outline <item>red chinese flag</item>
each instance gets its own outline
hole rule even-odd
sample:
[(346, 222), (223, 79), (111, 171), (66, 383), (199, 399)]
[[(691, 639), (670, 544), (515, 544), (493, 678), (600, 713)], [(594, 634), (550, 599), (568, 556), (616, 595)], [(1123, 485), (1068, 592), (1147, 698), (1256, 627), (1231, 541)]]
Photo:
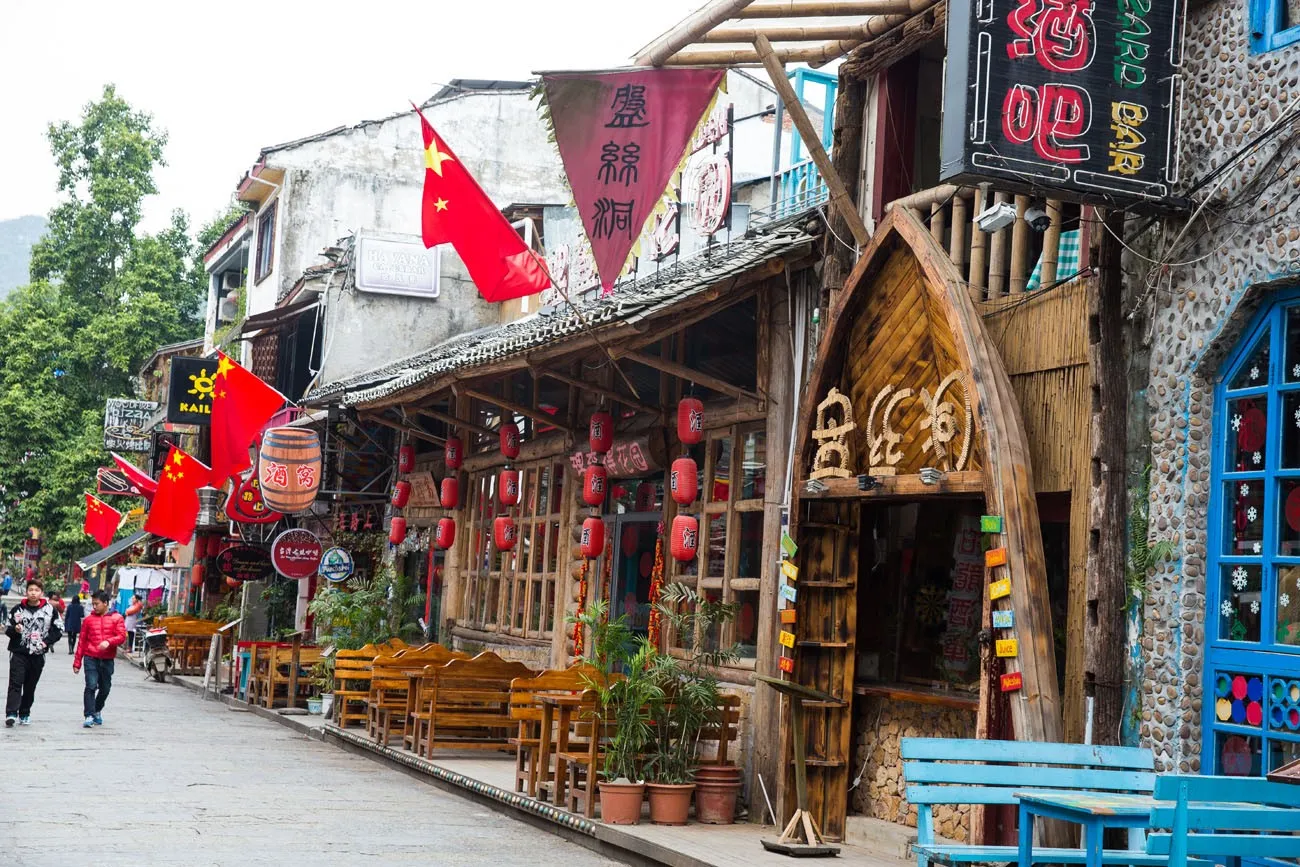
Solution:
[(158, 482), (158, 487), (144, 525), (146, 531), (186, 545), (193, 537), (199, 510), (198, 489), (209, 484), (212, 474), (211, 469), (179, 448), (172, 446)]
[(445, 142), (437, 134), (422, 113), (416, 108), (421, 121), (426, 166), (422, 208), (422, 234), (426, 248), (450, 242), (463, 261), (474, 283), (485, 300), (494, 303), (537, 293), (549, 287), (550, 282), (540, 261), (526, 246), (521, 237), (492, 202)]
[(218, 350), (218, 361), (211, 404), (211, 476), (218, 486), (230, 478), (252, 466), (248, 449), (270, 420), (286, 404), (286, 397)]
[(86, 505), (86, 515), (83, 527), (84, 532), (94, 538), (101, 547), (107, 547), (111, 544), (122, 517), (120, 512), (104, 503), (92, 495), (87, 493), (85, 497)]
[(157, 482), (146, 473), (124, 458), (114, 453), (110, 453), (115, 463), (123, 473), (133, 492), (149, 500), (157, 489)]

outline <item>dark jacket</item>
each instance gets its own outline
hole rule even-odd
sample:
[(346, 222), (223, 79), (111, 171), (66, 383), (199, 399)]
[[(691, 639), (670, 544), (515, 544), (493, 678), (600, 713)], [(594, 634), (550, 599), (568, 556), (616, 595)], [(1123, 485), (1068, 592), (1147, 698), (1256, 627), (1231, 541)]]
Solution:
[(9, 652), (25, 656), (39, 656), (49, 651), (53, 645), (62, 637), (62, 620), (56, 608), (45, 599), (41, 599), (34, 608), (26, 600), (14, 606), (10, 612), (6, 622), (6, 633), (9, 637)]
[(85, 610), (79, 598), (74, 596), (71, 602), (67, 604), (67, 609), (64, 615), (65, 632), (69, 634), (76, 634), (80, 632), (83, 619), (85, 615)]

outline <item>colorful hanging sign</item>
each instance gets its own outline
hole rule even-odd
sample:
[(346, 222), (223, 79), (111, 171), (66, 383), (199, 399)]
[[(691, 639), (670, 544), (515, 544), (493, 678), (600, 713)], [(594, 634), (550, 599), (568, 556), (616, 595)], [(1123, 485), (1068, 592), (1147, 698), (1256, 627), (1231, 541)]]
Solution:
[(264, 524), (273, 522), (281, 518), (281, 513), (268, 508), (264, 503), (261, 492), (261, 483), (255, 471), (244, 475), (227, 498), (224, 508), (226, 515), (232, 522), (246, 524)]
[(152, 450), (152, 437), (148, 426), (150, 421), (157, 412), (158, 406), (157, 402), (117, 398), (110, 398), (105, 402), (104, 441), (105, 449), (109, 451), (147, 453)]
[(1018, 639), (998, 639), (995, 643), (995, 652), (998, 657), (1003, 658), (1012, 658), (1018, 656)]
[(988, 534), (998, 534), (1003, 532), (1003, 520), (1002, 516), (984, 515), (980, 519), (980, 532)]
[(272, 544), (271, 553), (272, 565), (278, 573), (285, 577), (298, 580), (305, 579), (317, 574), (323, 555), (323, 548), (317, 535), (305, 529), (296, 528), (283, 531)]
[(790, 648), (794, 647), (796, 638), (793, 632), (783, 630), (780, 631), (778, 636), (779, 642), (783, 647)]
[(206, 425), (211, 421), (212, 400), (218, 363), (214, 360), (200, 357), (175, 357), (170, 360), (170, 374), (166, 420), (175, 423)]
[(353, 557), (347, 550), (336, 546), (328, 549), (323, 553), (318, 570), (319, 574), (331, 582), (340, 583), (347, 580), (355, 572), (355, 565)]
[(798, 581), (799, 569), (791, 560), (783, 560), (781, 563), (781, 571), (784, 576), (791, 581)]
[(1013, 672), (1001, 675), (1000, 680), (1000, 691), (1004, 693), (1021, 690), (1023, 686), (1023, 675), (1019, 672)]
[(985, 567), (992, 568), (998, 566), (1005, 565), (1007, 561), (1007, 552), (1005, 548), (1000, 547), (991, 549), (985, 552)]
[(792, 674), (794, 670), (794, 658), (783, 656), (778, 659), (779, 670), (783, 673)]
[(781, 623), (787, 625), (797, 623), (797, 614), (796, 609), (790, 608), (782, 608), (779, 613)]
[(1009, 577), (989, 584), (989, 598), (995, 600), (1009, 596), (1011, 592), (1011, 585)]
[(781, 536), (780, 543), (784, 555), (788, 558), (794, 558), (798, 550), (798, 546), (788, 532), (783, 531)]
[(677, 68), (642, 68), (616, 72), (543, 74), (543, 91), (556, 142), (605, 292), (611, 291), (636, 242), (651, 219), (725, 73), (721, 70)]
[(274, 570), (269, 551), (264, 549), (250, 546), (236, 546), (221, 551), (216, 558), (218, 572), (223, 576), (241, 583), (245, 582), (265, 580), (271, 576)]
[(781, 584), (778, 588), (779, 596), (784, 600), (793, 604), (796, 602), (797, 594), (796, 588), (787, 584)]
[(992, 612), (992, 620), (994, 628), (1003, 628), (1008, 629), (1014, 627), (1014, 612), (1010, 610), (996, 610)]

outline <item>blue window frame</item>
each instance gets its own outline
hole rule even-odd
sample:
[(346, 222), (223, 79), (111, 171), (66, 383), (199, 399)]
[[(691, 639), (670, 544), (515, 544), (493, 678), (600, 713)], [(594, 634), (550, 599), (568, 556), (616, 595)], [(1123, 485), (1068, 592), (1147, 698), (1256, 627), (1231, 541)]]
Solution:
[(1206, 666), (1203, 699), (1203, 773), (1258, 776), (1300, 756), (1300, 291), (1285, 292), (1257, 314), (1227, 361), (1215, 390), (1212, 485), (1206, 591)]
[(1293, 20), (1288, 8), (1288, 0), (1248, 0), (1250, 17), (1250, 41), (1252, 52), (1261, 53), (1277, 49), (1300, 41), (1300, 20)]

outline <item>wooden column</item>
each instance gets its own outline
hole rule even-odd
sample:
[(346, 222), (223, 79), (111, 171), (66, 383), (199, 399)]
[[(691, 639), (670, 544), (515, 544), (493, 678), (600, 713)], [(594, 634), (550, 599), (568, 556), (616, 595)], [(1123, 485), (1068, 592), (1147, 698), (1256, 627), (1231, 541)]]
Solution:
[(1024, 195), (1015, 196), (1016, 220), (1012, 227), (1010, 273), (1010, 294), (1017, 295), (1023, 293), (1027, 284), (1030, 270), (1028, 261), (1029, 253), (1029, 234), (1031, 230), (1024, 218), (1029, 206), (1029, 197)]
[[(443, 603), (440, 614), (439, 634), (443, 641), (450, 642), (450, 624), (463, 616), (464, 588), (463, 565), (471, 534), (467, 526), (471, 493), (464, 470), (457, 473), (461, 483), (460, 506), (447, 514), (456, 521), (456, 538), (452, 546), (445, 552), (444, 563)], [(472, 401), (468, 396), (461, 394), (452, 399), (453, 416), (468, 420)], [(465, 445), (472, 444), (472, 437), (465, 432), (460, 432)]]
[[(1008, 230), (1004, 228), (993, 232), (990, 241), (988, 288), (988, 297), (990, 301), (1003, 297), (1007, 288), (1007, 256)], [(1008, 202), (1008, 195), (1004, 193), (996, 193), (994, 197), (994, 204), (1001, 205)]]
[(1042, 259), (1043, 265), (1040, 277), (1040, 288), (1050, 287), (1058, 278), (1057, 274), (1061, 233), (1062, 206), (1060, 200), (1048, 200), (1046, 209), (1051, 223), (1044, 236), (1043, 254)]
[(985, 186), (976, 188), (972, 210), (970, 266), (968, 280), (968, 289), (971, 300), (977, 303), (984, 300), (984, 289), (987, 284), (987, 250), (988, 236), (972, 221), (985, 207)]
[(1125, 588), (1125, 555), (1127, 499), (1125, 467), (1128, 395), (1123, 335), (1121, 245), (1124, 228), (1123, 212), (1111, 210), (1104, 217), (1107, 230), (1100, 233), (1098, 248), (1098, 277), (1089, 281), (1089, 359), (1093, 372), (1093, 444), (1088, 576), (1084, 694), (1093, 698), (1093, 743), (1110, 745), (1117, 744), (1123, 707), (1123, 686), (1126, 651)]
[(952, 204), (952, 213), (949, 255), (960, 277), (966, 280), (967, 249), (966, 244), (969, 216), (965, 197), (959, 191), (954, 197)]
[[(867, 87), (866, 81), (841, 76), (836, 101), (832, 165), (835, 173), (843, 182), (847, 194), (852, 203), (860, 200), (859, 180), (862, 174), (862, 144)], [(856, 263), (857, 251), (848, 248), (828, 232), (823, 244), (824, 260), (822, 287), (828, 310)], [(855, 236), (847, 221), (836, 209), (828, 216), (830, 225), (836, 235), (845, 240)]]

